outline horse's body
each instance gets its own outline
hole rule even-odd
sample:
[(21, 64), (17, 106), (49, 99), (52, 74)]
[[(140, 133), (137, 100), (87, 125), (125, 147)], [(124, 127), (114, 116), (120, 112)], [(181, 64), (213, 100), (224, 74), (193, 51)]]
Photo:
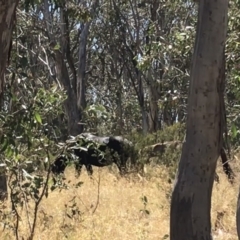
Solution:
[[(90, 133), (84, 133), (79, 136), (83, 137), (81, 142), (77, 142), (79, 147), (73, 148), (74, 155), (78, 158), (75, 162), (75, 166), (78, 176), (79, 176), (83, 165), (85, 165), (89, 175), (93, 174), (92, 166), (102, 167), (110, 165), (115, 162), (122, 176), (126, 171), (126, 165), (128, 158), (134, 158), (134, 147), (132, 143), (126, 139), (120, 136), (101, 137), (94, 135)], [(65, 168), (67, 165), (68, 158), (62, 155), (57, 158), (53, 164), (52, 171), (57, 174), (64, 172)]]

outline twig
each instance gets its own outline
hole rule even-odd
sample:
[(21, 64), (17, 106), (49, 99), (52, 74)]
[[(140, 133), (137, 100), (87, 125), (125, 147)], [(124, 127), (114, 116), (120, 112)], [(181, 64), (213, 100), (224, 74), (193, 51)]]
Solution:
[[(38, 212), (38, 208), (40, 203), (41, 202), (43, 197), (46, 192), (48, 185), (49, 180), (51, 171), (50, 162), (49, 160), (48, 162), (48, 171), (46, 180), (44, 184), (43, 189), (38, 200), (36, 201), (34, 209), (34, 216), (31, 232), (31, 236), (30, 234), (29, 240), (32, 240), (33, 239), (36, 225), (37, 216)], [(50, 159), (50, 155), (48, 149), (46, 151), (48, 158), (49, 159)], [(41, 142), (43, 146), (45, 145)]]
[[(10, 184), (11, 181), (14, 174), (13, 172), (10, 176), (8, 184), (11, 191), (10, 192), (10, 197), (12, 206), (12, 210), (16, 215), (16, 221), (14, 231), (15, 237), (16, 235), (16, 240), (19, 240), (19, 233), (18, 235), (19, 229), (19, 225), (20, 217), (18, 213), (17, 208), (16, 208), (13, 196), (13, 189), (11, 185)], [(15, 173), (16, 179), (17, 177)]]
[(30, 233), (31, 232), (31, 228), (32, 228), (30, 220), (29, 211), (27, 200), (26, 194), (25, 193), (22, 188), (20, 184), (20, 179), (18, 179), (18, 184), (19, 188), (21, 191), (23, 195), (25, 207), (26, 209), (27, 220), (29, 228)]

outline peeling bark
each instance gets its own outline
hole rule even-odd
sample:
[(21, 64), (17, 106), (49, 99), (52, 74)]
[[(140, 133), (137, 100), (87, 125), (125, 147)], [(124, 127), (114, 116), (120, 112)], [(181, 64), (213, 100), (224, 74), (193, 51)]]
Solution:
[(222, 86), (224, 78), (222, 77), (225, 70), (223, 67), (224, 55), (224, 47), (226, 39), (227, 23), (228, 1), (224, 0), (207, 0), (199, 2), (199, 7), (197, 33), (190, 79), (190, 90), (189, 95), (186, 140), (183, 147), (175, 184), (172, 196), (170, 218), (170, 240), (196, 240), (201, 239), (208, 240), (212, 239), (211, 234), (211, 218), (210, 214), (211, 208), (211, 197), (216, 165), (223, 143), (223, 137), (224, 121), (222, 111), (222, 99), (224, 94)]

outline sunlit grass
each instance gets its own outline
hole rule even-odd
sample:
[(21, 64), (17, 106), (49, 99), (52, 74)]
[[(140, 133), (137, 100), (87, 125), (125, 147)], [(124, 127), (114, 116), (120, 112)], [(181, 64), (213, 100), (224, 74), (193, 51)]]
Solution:
[[(100, 169), (94, 168), (93, 180), (89, 178), (84, 168), (81, 177), (76, 180), (74, 176), (74, 172), (72, 168), (68, 168), (66, 172), (66, 182), (71, 181), (69, 184), (70, 189), (60, 191), (56, 190), (49, 194), (48, 198), (43, 200), (39, 208), (39, 213), (35, 235), (35, 239), (49, 239), (53, 240), (61, 239), (80, 240), (78, 239), (91, 240), (105, 239), (118, 240), (126, 239), (135, 240), (153, 240), (164, 239), (169, 233), (169, 218), (170, 198), (172, 183), (168, 182), (166, 169), (160, 167), (154, 168), (148, 167), (147, 178), (139, 178), (137, 175), (131, 174), (125, 178), (121, 178), (115, 173), (107, 168)], [(236, 203), (238, 192), (238, 188), (237, 184), (233, 186), (229, 184), (222, 170), (218, 167), (218, 171), (220, 178), (220, 184), (214, 184), (212, 203), (212, 224), (214, 239), (237, 239), (235, 223), (235, 218)], [(29, 235), (28, 221), (24, 214), (20, 223), (19, 235), (24, 237)], [(10, 230), (0, 231), (0, 239), (14, 239), (13, 234), (9, 235)], [(79, 181), (83, 181), (83, 185), (77, 188), (72, 185)], [(74, 209), (76, 213), (74, 216), (70, 206), (76, 201)], [(147, 202), (143, 201), (146, 196)]]

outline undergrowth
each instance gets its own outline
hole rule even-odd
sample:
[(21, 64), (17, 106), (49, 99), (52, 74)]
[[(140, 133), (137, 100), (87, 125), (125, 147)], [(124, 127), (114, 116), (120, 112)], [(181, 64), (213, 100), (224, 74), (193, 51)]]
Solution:
[[(35, 234), (35, 239), (50, 239), (52, 240), (65, 239), (75, 240), (80, 239), (115, 239), (113, 240), (128, 239), (133, 240), (140, 239), (149, 240), (168, 239), (169, 229), (169, 214), (172, 185), (167, 179), (168, 175), (167, 167), (161, 166), (154, 167), (148, 166), (150, 175), (148, 179), (139, 177), (135, 174), (130, 174), (124, 178), (120, 178), (118, 174), (110, 172), (107, 168), (99, 169), (94, 167), (94, 172), (93, 179), (89, 178), (85, 170), (83, 172), (80, 178), (83, 183), (80, 187), (76, 188), (76, 183), (79, 179), (75, 179), (73, 167), (69, 167), (66, 172), (66, 181), (68, 184), (68, 189), (56, 190), (49, 194), (48, 198), (44, 198), (39, 207), (39, 216), (37, 220)], [(220, 183), (214, 185), (212, 201), (212, 222), (214, 239), (227, 239), (232, 240), (237, 239), (235, 223), (235, 217), (236, 203), (238, 188), (237, 184), (233, 186), (229, 184), (221, 168), (217, 167), (220, 178)], [(26, 215), (22, 215), (19, 227), (19, 234), (22, 236), (28, 236), (28, 220)], [(1, 226), (0, 239), (14, 239), (12, 230)], [(1, 205), (1, 217), (3, 212), (10, 211), (11, 206), (6, 203), (4, 210)]]

